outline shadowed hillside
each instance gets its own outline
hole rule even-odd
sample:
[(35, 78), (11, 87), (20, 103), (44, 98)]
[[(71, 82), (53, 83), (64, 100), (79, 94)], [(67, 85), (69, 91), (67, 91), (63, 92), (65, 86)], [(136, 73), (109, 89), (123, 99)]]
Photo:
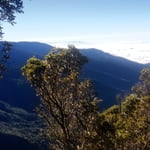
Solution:
[(94, 84), (94, 86), (99, 97), (103, 99), (102, 108), (105, 108), (112, 105), (117, 102), (116, 97), (117, 94), (124, 94), (122, 95), (129, 93), (131, 88), (138, 80), (139, 74), (142, 68), (147, 67), (147, 65), (140, 64), (120, 57), (114, 56), (112, 55), (96, 49), (84, 49), (80, 52), (88, 57), (89, 62), (85, 65), (83, 73), (83, 76), (92, 80)]
[[(102, 107), (105, 108), (117, 102), (115, 99), (116, 94), (121, 93), (128, 93), (132, 85), (137, 82), (140, 70), (145, 67), (145, 65), (139, 64), (125, 59), (120, 57), (117, 57), (96, 49), (84, 49), (80, 51), (88, 58), (89, 62), (84, 67), (82, 77), (90, 79), (93, 81), (95, 89), (99, 97), (104, 100)], [(39, 98), (35, 96), (33, 89), (29, 85), (26, 80), (21, 74), (20, 68), (26, 63), (27, 59), (33, 56), (41, 58), (49, 52), (52, 47), (46, 44), (33, 42), (20, 42), (18, 43), (12, 43), (13, 47), (12, 46), (11, 57), (8, 63), (8, 71), (5, 75), (4, 79), (0, 80), (1, 99), (15, 106), (21, 107), (26, 109), (32, 111), (39, 101)]]
[(3, 150), (40, 150), (40, 149), (37, 145), (29, 143), (28, 141), (23, 139), (16, 136), (11, 135), (7, 134), (4, 134), (0, 133), (0, 149)]
[(22, 75), (21, 71), (21, 67), (26, 63), (27, 59), (34, 56), (41, 58), (49, 52), (49, 51), (52, 47), (48, 45), (40, 43), (32, 42), (21, 42), (17, 43), (12, 43), (12, 49), (10, 53), (10, 58), (7, 64), (8, 71), (5, 74), (5, 79), (4, 77), (1, 81), (0, 79), (0, 89), (1, 93), (0, 98), (1, 99), (15, 106), (21, 107), (27, 109), (31, 111), (39, 101), (39, 98), (36, 97), (32, 89), (25, 79)]
[(41, 136), (40, 135), (40, 130), (43, 126), (40, 119), (34, 113), (30, 113), (22, 109), (16, 107), (12, 107), (12, 106), (2, 101), (0, 101), (0, 149), (5, 150), (12, 150), (10, 149), (19, 150), (37, 150), (41, 149), (42, 150), (41, 146), (45, 146), (43, 144), (44, 142)]

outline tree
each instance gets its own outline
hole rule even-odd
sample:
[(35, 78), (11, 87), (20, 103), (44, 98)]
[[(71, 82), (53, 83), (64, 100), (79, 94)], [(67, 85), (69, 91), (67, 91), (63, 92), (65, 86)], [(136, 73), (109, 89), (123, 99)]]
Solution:
[(132, 93), (124, 98), (124, 101), (122, 101), (122, 109), (121, 113), (119, 110), (119, 106), (114, 106), (106, 110), (102, 113), (104, 116), (106, 121), (114, 127), (115, 135), (114, 140), (112, 140), (112, 141), (114, 145), (114, 149), (117, 150), (123, 149), (124, 150), (128, 149), (137, 150), (150, 150), (150, 100), (150, 96), (149, 92), (150, 84), (150, 70), (148, 67), (147, 69), (143, 69), (141, 72), (140, 78), (140, 82), (133, 87), (133, 93)]
[[(23, 13), (22, 8), (23, 10), (23, 1), (21, 0), (0, 0), (0, 20), (1, 22), (5, 21), (11, 23), (12, 25), (16, 22), (14, 22), (15, 18), (15, 14), (18, 13)], [(2, 31), (2, 27), (0, 24), (0, 36), (1, 38), (3, 33)]]
[(142, 97), (145, 96), (150, 96), (150, 68), (146, 68), (142, 70), (141, 73), (139, 80), (140, 78), (140, 82), (136, 84), (136, 85), (132, 87), (132, 91), (137, 94), (137, 95)]
[(46, 56), (44, 60), (41, 60), (34, 57), (29, 59), (26, 65), (22, 68), (24, 77), (25, 75), (34, 88), (37, 94), (41, 99), (41, 104), (37, 108), (37, 113), (46, 121), (46, 126), (43, 130), (43, 134), (48, 138), (50, 144), (49, 148), (55, 150), (118, 150), (122, 149), (123, 150), (129, 149), (138, 150), (150, 150), (150, 97), (149, 93), (150, 77), (150, 69), (142, 69), (140, 78), (141, 82), (133, 88), (134, 92), (127, 96), (120, 102), (120, 106), (116, 105), (111, 107), (103, 112), (99, 112), (97, 106), (98, 100), (95, 98), (92, 86), (89, 80), (81, 80), (79, 76), (83, 65), (87, 62), (86, 57), (82, 56), (74, 46), (69, 46), (68, 49), (55, 48)]
[(4, 74), (2, 73), (6, 71), (6, 69), (5, 62), (6, 64), (6, 62), (9, 58), (9, 52), (11, 48), (11, 44), (8, 42), (3, 42), (2, 44), (1, 42), (0, 49), (1, 47), (0, 56), (1, 56), (0, 61), (0, 78), (4, 77), (2, 75)]
[[(13, 25), (14, 23), (15, 25), (15, 14), (18, 13), (23, 13), (23, 1), (21, 0), (0, 0), (0, 22), (1, 20), (0, 25), (0, 38), (2, 41), (3, 30), (2, 32), (3, 27), (2, 27), (1, 23), (5, 21), (6, 22), (8, 22)], [(6, 70), (6, 68), (5, 64), (8, 58), (9, 58), (9, 52), (8, 54), (9, 50), (10, 52), (11, 46), (8, 42), (1, 42), (0, 45), (0, 78), (2, 77), (2, 73)]]
[(45, 58), (45, 60), (40, 60), (34, 57), (29, 59), (26, 65), (22, 68), (24, 77), (25, 75), (29, 81), (34, 88), (37, 94), (41, 99), (41, 103), (38, 107), (37, 110), (40, 116), (46, 121), (47, 127), (43, 132), (48, 137), (50, 145), (50, 149), (59, 150), (89, 150), (93, 148), (94, 144), (94, 140), (97, 135), (95, 128), (95, 122), (97, 118), (98, 114), (97, 104), (98, 100), (95, 98), (92, 86), (89, 80), (82, 81), (79, 77), (79, 73), (84, 63), (87, 62), (87, 58), (81, 55), (77, 49), (73, 46), (69, 46), (68, 49), (64, 49), (58, 48), (52, 50)]

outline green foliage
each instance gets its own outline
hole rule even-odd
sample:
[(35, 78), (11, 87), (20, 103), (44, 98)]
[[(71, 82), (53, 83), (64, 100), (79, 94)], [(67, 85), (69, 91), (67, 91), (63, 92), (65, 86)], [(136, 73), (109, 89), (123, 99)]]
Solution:
[[(21, 0), (0, 0), (0, 21), (3, 22), (8, 22), (13, 25), (15, 22), (14, 23), (15, 18), (15, 14), (18, 13), (23, 13), (22, 8), (23, 10), (23, 1)], [(3, 42), (1, 45), (2, 48), (0, 50), (0, 78), (2, 78), (2, 74), (6, 69), (6, 68), (5, 64), (7, 60), (9, 57), (8, 52), (10, 51), (11, 47), (11, 45), (7, 42)], [(2, 41), (2, 37), (3, 33), (2, 30), (3, 28), (0, 23), (0, 38)]]
[[(15, 14), (18, 13), (23, 13), (22, 8), (23, 10), (23, 1), (21, 0), (0, 0), (0, 21), (6, 21), (12, 24), (16, 23), (14, 22), (15, 18)], [(0, 26), (0, 37), (2, 37), (2, 26)]]
[(140, 81), (142, 82), (140, 82), (136, 85), (132, 87), (133, 92), (137, 94), (139, 97), (148, 96), (150, 95), (150, 68), (145, 68), (147, 69), (143, 69), (141, 72)]
[(115, 135), (113, 142), (115, 150), (125, 149), (140, 150), (149, 150), (150, 148), (150, 99), (150, 95), (147, 94), (149, 93), (144, 91), (148, 88), (149, 82), (150, 69), (145, 69), (141, 71), (141, 75), (140, 77), (141, 81), (138, 85), (138, 88), (136, 84), (136, 91), (134, 88), (134, 94), (130, 94), (129, 96), (125, 97), (124, 101), (122, 103), (122, 112), (118, 113), (119, 107), (115, 106), (114, 106), (108, 109), (102, 113), (104, 116), (106, 121), (114, 127)]
[(138, 107), (140, 102), (140, 98), (136, 97), (138, 96), (134, 94), (130, 94), (130, 95), (126, 97), (124, 102), (123, 103), (123, 108), (124, 110), (122, 111), (128, 114), (130, 113), (130, 114), (135, 111), (136, 108), (137, 110), (137, 106)]
[[(42, 61), (34, 57), (30, 58), (27, 62), (28, 65), (27, 65), (22, 68), (23, 72), (24, 77), (25, 76), (27, 76), (28, 79), (31, 83), (35, 81), (33, 80), (41, 80), (43, 77), (43, 73), (45, 72), (43, 72), (45, 68), (45, 66), (46, 64)], [(38, 79), (36, 78), (39, 77)]]
[(35, 89), (37, 94), (41, 97), (41, 103), (37, 110), (40, 116), (46, 121), (47, 125), (47, 129), (43, 130), (44, 134), (49, 138), (50, 148), (59, 150), (60, 149), (70, 150), (83, 149), (91, 149), (93, 144), (92, 145), (91, 139), (93, 142), (96, 132), (94, 131), (95, 125), (94, 127), (96, 117), (98, 114), (97, 106), (96, 105), (98, 101), (94, 96), (91, 82), (88, 80), (82, 82), (79, 78), (79, 73), (83, 64), (87, 61), (86, 57), (82, 56), (77, 49), (73, 46), (69, 46), (68, 49), (53, 49), (45, 58), (45, 60), (41, 60), (34, 58), (29, 59), (26, 64), (22, 69), (24, 74)]
[(96, 121), (95, 126), (96, 132), (96, 136), (94, 140), (95, 149), (93, 150), (114, 150), (115, 144), (114, 146), (115, 132), (115, 127), (112, 122), (113, 121), (108, 120), (107, 116), (105, 115), (107, 114), (100, 113), (99, 114)]
[(150, 69), (148, 68), (144, 69), (141, 71), (141, 73), (140, 80), (144, 82), (146, 85), (147, 81), (149, 84), (150, 80)]
[(4, 77), (2, 76), (3, 72), (7, 71), (6, 70), (6, 68), (5, 64), (9, 58), (9, 52), (11, 48), (11, 44), (7, 42), (3, 42), (1, 46), (0, 47), (1, 48), (0, 53), (1, 58), (0, 59), (0, 78)]
[(100, 113), (97, 108), (98, 101), (94, 96), (91, 82), (88, 80), (82, 81), (78, 78), (83, 64), (88, 61), (84, 56), (83, 57), (74, 46), (69, 46), (68, 49), (55, 49), (46, 56), (44, 61), (36, 58), (30, 58), (22, 69), (24, 74), (36, 91), (37, 95), (41, 97), (41, 103), (37, 109), (38, 114), (44, 119), (47, 125), (43, 130), (43, 134), (48, 138), (50, 144), (49, 148), (55, 150), (126, 150), (130, 149), (135, 150), (150, 150), (150, 97), (149, 91), (150, 85), (150, 69), (141, 70), (140, 83), (132, 88), (133, 92), (122, 100), (120, 100), (120, 105), (115, 105)]
[(119, 106), (117, 105), (115, 105), (107, 109), (102, 113), (104, 114), (116, 114), (120, 113)]
[[(44, 142), (43, 136), (42, 138), (39, 133), (40, 129), (43, 125), (43, 121), (37, 117), (38, 116), (34, 113), (30, 113), (20, 108), (14, 107), (2, 101), (0, 101), (0, 135), (3, 134), (12, 135), (18, 137), (19, 137), (22, 139), (28, 140), (29, 143), (32, 143), (42, 145)], [(0, 146), (1, 148), (1, 144)]]

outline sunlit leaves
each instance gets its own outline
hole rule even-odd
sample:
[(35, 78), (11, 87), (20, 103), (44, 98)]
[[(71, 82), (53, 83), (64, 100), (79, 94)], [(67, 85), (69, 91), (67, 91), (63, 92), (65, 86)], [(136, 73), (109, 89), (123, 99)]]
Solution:
[(133, 92), (134, 92), (139, 96), (143, 97), (144, 96), (150, 96), (150, 68), (145, 68), (147, 69), (144, 69), (141, 71), (140, 82), (134, 86), (132, 88)]
[(91, 146), (90, 141), (93, 137), (90, 136), (97, 134), (94, 130), (95, 120), (98, 113), (97, 108), (97, 104), (98, 100), (94, 97), (94, 93), (92, 89), (92, 85), (90, 81), (81, 81), (79, 78), (79, 74), (83, 64), (87, 62), (86, 57), (82, 56), (77, 49), (73, 46), (69, 46), (68, 49), (53, 49), (45, 58), (45, 60), (40, 60), (36, 58), (30, 58), (27, 63), (22, 69), (24, 74), (35, 89), (37, 94), (41, 97), (41, 103), (37, 109), (40, 116), (45, 120), (47, 124), (47, 128), (44, 133), (48, 137), (50, 144), (50, 148), (59, 150), (60, 149), (74, 150), (79, 149), (86, 149)]
[(82, 56), (76, 48), (71, 46), (67, 49), (55, 49), (45, 57), (45, 60), (40, 60), (36, 58), (32, 58), (28, 60), (26, 65), (23, 68), (23, 73), (36, 90), (37, 95), (41, 97), (41, 103), (37, 109), (40, 116), (46, 121), (47, 125), (46, 129), (43, 129), (43, 133), (48, 137), (50, 145), (50, 149), (59, 150), (126, 150), (130, 149), (135, 150), (150, 150), (150, 97), (149, 91), (150, 83), (150, 69), (146, 69), (142, 70), (140, 78), (141, 81), (135, 86), (133, 88), (134, 93), (130, 94), (120, 101), (120, 106), (116, 105), (109, 108), (103, 112), (99, 112), (97, 108), (97, 104), (99, 100), (95, 98), (91, 82), (88, 80), (82, 81), (79, 76), (82, 65), (88, 60), (83, 56)]

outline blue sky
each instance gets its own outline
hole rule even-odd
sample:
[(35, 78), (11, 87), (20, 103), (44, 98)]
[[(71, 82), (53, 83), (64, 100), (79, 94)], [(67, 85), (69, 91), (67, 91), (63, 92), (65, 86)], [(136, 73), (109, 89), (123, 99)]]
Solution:
[[(105, 49), (115, 48), (121, 46), (120, 48), (125, 48), (124, 46), (129, 45), (127, 46), (132, 47), (136, 45), (136, 43), (141, 44), (148, 48), (150, 45), (150, 0), (24, 0), (24, 14), (17, 15), (16, 21), (17, 23), (14, 27), (6, 23), (4, 25), (5, 39), (11, 41), (38, 41), (60, 46), (70, 44), (74, 44), (78, 47), (92, 47)], [(139, 47), (139, 45), (136, 46)]]

